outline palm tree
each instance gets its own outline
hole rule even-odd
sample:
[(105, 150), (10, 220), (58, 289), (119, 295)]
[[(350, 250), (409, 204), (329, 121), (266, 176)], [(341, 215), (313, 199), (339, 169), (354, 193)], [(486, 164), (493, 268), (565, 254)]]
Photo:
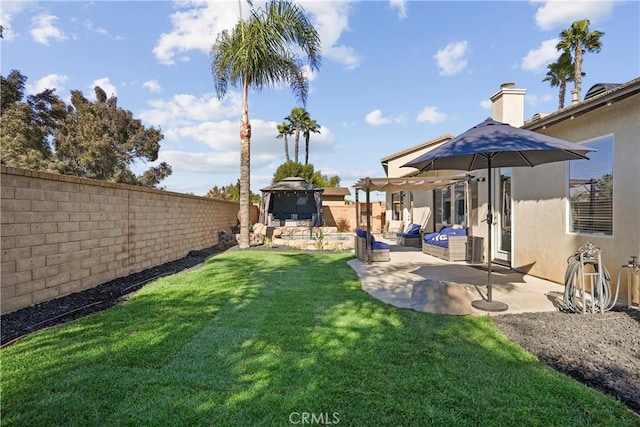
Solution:
[(569, 50), (574, 52), (574, 91), (577, 95), (578, 101), (580, 97), (582, 79), (582, 71), (583, 53), (584, 51), (597, 53), (601, 50), (602, 46), (600, 39), (605, 33), (597, 30), (590, 32), (589, 27), (590, 21), (586, 19), (573, 22), (570, 28), (563, 30), (560, 34), (561, 39), (556, 46), (557, 50)]
[(309, 147), (310, 133), (320, 133), (320, 127), (316, 121), (309, 118), (308, 120), (303, 123), (304, 128), (303, 133), (305, 140), (305, 165), (308, 164), (309, 151)]
[(556, 62), (548, 65), (547, 67), (549, 70), (546, 75), (546, 77), (541, 81), (549, 81), (551, 86), (555, 87), (559, 86), (559, 103), (558, 109), (562, 109), (564, 106), (567, 82), (574, 80), (574, 65), (571, 60), (571, 53), (566, 49), (560, 56)]
[(304, 129), (304, 123), (310, 119), (309, 113), (305, 109), (301, 107), (294, 107), (291, 111), (290, 115), (285, 118), (289, 123), (295, 134), (294, 157), (294, 162), (299, 162), (299, 144), (300, 136)]
[(287, 122), (282, 122), (284, 123), (277, 125), (278, 135), (275, 137), (284, 139), (284, 147), (286, 159), (287, 162), (290, 161), (290, 158), (288, 146), (288, 136), (293, 135), (293, 130)]
[(308, 82), (303, 73), (301, 62), (293, 52), (291, 45), (296, 45), (304, 52), (312, 69), (319, 69), (320, 59), (320, 40), (317, 32), (300, 6), (284, 1), (274, 1), (265, 5), (264, 9), (253, 10), (247, 21), (240, 20), (231, 31), (225, 30), (219, 33), (211, 49), (211, 67), (218, 99), (224, 98), (229, 84), (235, 85), (240, 82), (243, 97), (240, 130), (240, 229), (239, 248), (249, 248), (250, 196), (250, 148), (251, 128), (248, 112), (248, 98), (249, 86), (259, 90), (265, 86), (273, 86), (283, 83), (289, 84), (292, 90), (302, 103), (306, 104), (308, 92)]

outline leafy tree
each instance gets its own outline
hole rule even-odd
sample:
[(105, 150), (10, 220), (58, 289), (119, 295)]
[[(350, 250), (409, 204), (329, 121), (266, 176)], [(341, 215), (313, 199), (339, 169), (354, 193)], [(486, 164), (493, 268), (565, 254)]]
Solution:
[(81, 91), (71, 90), (71, 104), (68, 108), (66, 117), (58, 127), (54, 139), (56, 154), (56, 166), (61, 173), (114, 182), (148, 186), (154, 186), (172, 173), (171, 167), (164, 162), (138, 176), (134, 175), (129, 167), (140, 158), (144, 161), (156, 161), (163, 133), (152, 127), (146, 129), (139, 119), (135, 119), (130, 111), (119, 108), (115, 97), (108, 98), (102, 88), (95, 86), (96, 102), (91, 102), (84, 97)]
[(561, 39), (556, 46), (557, 50), (568, 50), (573, 51), (574, 57), (574, 90), (577, 94), (579, 100), (580, 98), (581, 87), (582, 79), (582, 71), (583, 55), (584, 51), (599, 53), (602, 47), (600, 39), (605, 33), (597, 30), (593, 31), (589, 31), (590, 20), (586, 19), (573, 22), (570, 28), (563, 30), (560, 34)]
[(50, 171), (110, 181), (154, 187), (163, 179), (171, 174), (171, 167), (164, 162), (149, 169), (139, 176), (134, 175), (128, 167), (139, 159), (153, 161), (157, 159), (159, 142), (164, 136), (155, 128), (145, 128), (139, 120), (133, 118), (132, 113), (117, 107), (117, 101), (114, 97), (107, 99), (106, 93), (99, 87), (95, 88), (97, 102), (91, 103), (78, 91), (72, 91), (72, 105), (68, 106), (50, 89), (26, 97), (26, 102), (22, 101), (27, 78), (18, 71), (14, 70), (6, 77), (1, 78), (1, 95), (0, 124), (2, 128), (0, 154), (2, 163), (13, 166), (46, 171)]
[(257, 10), (252, 9), (248, 21), (240, 20), (232, 30), (219, 33), (211, 49), (211, 67), (218, 99), (225, 97), (229, 83), (235, 86), (239, 81), (242, 91), (242, 106), (240, 130), (241, 147), (240, 152), (240, 231), (239, 248), (249, 248), (250, 204), (250, 148), (251, 128), (248, 111), (248, 92), (250, 87), (260, 89), (266, 85), (270, 86), (286, 82), (302, 103), (306, 104), (308, 92), (308, 82), (304, 75), (301, 63), (291, 46), (298, 46), (307, 57), (312, 69), (318, 69), (320, 62), (320, 41), (318, 33), (306, 16), (302, 7), (286, 1), (274, 1)]
[(285, 178), (292, 177), (298, 177), (302, 178), (306, 181), (319, 187), (338, 187), (340, 184), (340, 178), (336, 176), (329, 177), (323, 174), (319, 171), (315, 171), (313, 164), (308, 163), (304, 165), (298, 162), (288, 161), (279, 166), (273, 176), (272, 183), (274, 184)]
[(275, 137), (284, 139), (284, 143), (285, 157), (287, 162), (290, 161), (290, 158), (288, 146), (288, 136), (293, 135), (293, 131), (291, 127), (287, 122), (283, 122), (283, 123), (277, 126), (279, 134)]
[[(228, 186), (224, 186), (220, 187), (216, 186), (212, 187), (205, 196), (206, 197), (214, 198), (215, 199), (236, 202), (240, 202), (240, 180), (238, 180), (236, 184), (229, 184)], [(251, 203), (259, 203), (261, 199), (260, 195), (251, 192)]]
[(547, 72), (546, 77), (541, 81), (549, 81), (552, 87), (559, 87), (559, 100), (558, 109), (562, 109), (564, 106), (566, 91), (566, 83), (574, 80), (574, 75), (575, 67), (571, 59), (571, 55), (569, 51), (565, 49), (556, 62), (548, 65), (547, 67), (549, 71)]
[(11, 166), (37, 170), (51, 170), (53, 154), (50, 142), (58, 121), (64, 119), (66, 112), (64, 102), (56, 95), (54, 90), (47, 89), (35, 95), (30, 95), (23, 101), (27, 77), (16, 70), (12, 70), (7, 77), (1, 76), (0, 80), (0, 127), (2, 131), (0, 135), (0, 161), (4, 164)]

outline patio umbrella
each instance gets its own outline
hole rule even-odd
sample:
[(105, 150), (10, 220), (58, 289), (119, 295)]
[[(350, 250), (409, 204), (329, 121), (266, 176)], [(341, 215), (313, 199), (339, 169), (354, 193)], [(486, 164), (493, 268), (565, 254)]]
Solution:
[(444, 143), (437, 148), (401, 166), (414, 167), (421, 171), (438, 170), (471, 170), (488, 169), (488, 211), (487, 215), (488, 235), (488, 257), (487, 298), (472, 302), (473, 307), (486, 311), (503, 311), (509, 309), (506, 304), (492, 299), (491, 277), (492, 267), (491, 255), (492, 249), (492, 223), (493, 219), (491, 202), (492, 198), (491, 168), (526, 166), (530, 167), (551, 162), (581, 159), (588, 159), (586, 154), (594, 150), (577, 144), (509, 125), (489, 118), (456, 137)]

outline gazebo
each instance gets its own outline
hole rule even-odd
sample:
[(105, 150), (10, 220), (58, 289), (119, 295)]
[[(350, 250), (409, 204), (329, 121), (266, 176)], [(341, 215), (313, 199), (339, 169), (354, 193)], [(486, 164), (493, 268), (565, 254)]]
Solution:
[(288, 177), (270, 186), (261, 189), (262, 195), (260, 214), (260, 222), (269, 226), (318, 226), (322, 224), (322, 199), (323, 189), (307, 182), (302, 177)]

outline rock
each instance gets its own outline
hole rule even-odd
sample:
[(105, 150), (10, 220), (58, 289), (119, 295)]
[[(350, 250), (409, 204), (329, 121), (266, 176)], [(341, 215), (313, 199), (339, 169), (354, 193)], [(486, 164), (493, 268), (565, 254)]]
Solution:
[(471, 303), (466, 287), (462, 285), (451, 284), (446, 282), (431, 280), (426, 280), (415, 283), (412, 290), (411, 301), (412, 308), (417, 311), (439, 314), (445, 314), (464, 315), (471, 314), (472, 310)]

